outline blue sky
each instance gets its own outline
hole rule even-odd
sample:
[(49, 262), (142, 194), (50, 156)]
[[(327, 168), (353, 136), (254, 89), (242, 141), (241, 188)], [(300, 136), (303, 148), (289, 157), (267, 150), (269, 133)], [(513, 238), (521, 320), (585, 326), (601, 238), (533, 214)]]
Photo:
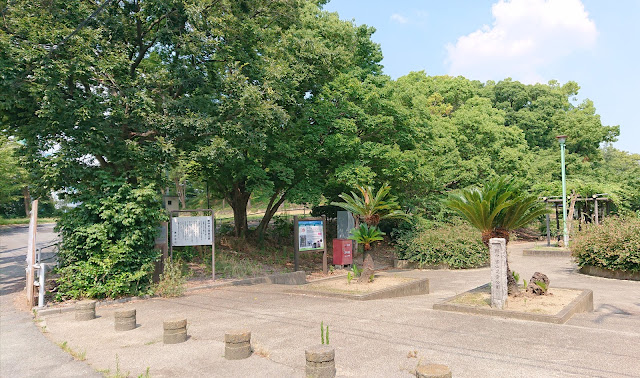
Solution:
[(546, 82), (553, 79), (563, 83), (573, 79), (581, 86), (578, 100), (591, 99), (604, 125), (620, 125), (621, 133), (616, 148), (640, 154), (640, 72), (640, 1), (636, 0), (450, 0), (446, 1), (426, 0), (385, 1), (381, 0), (331, 0), (323, 9), (338, 13), (342, 19), (355, 20), (355, 24), (366, 24), (377, 28), (372, 40), (382, 45), (384, 71), (394, 79), (413, 71), (425, 70), (429, 75), (461, 75), (471, 79), (500, 81), (508, 76), (525, 83)]

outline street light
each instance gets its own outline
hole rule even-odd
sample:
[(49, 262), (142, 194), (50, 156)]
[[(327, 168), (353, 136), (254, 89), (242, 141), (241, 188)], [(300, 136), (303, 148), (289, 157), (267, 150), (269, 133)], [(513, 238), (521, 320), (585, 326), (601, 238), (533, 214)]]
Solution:
[(561, 155), (562, 177), (562, 188), (563, 210), (563, 229), (564, 243), (564, 247), (567, 248), (569, 243), (569, 238), (567, 224), (567, 205), (566, 200), (567, 196), (566, 191), (566, 183), (565, 160), (565, 144), (567, 137), (566, 135), (560, 135), (556, 137), (560, 143), (561, 149)]

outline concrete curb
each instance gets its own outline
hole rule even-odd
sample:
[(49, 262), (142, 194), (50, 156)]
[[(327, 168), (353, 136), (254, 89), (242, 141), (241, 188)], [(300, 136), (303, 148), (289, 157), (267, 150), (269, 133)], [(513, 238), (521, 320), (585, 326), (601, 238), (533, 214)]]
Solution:
[[(185, 292), (189, 292), (202, 289), (237, 286), (245, 286), (259, 284), (264, 284), (301, 285), (306, 283), (306, 273), (303, 271), (283, 273), (268, 275), (268, 276), (252, 278), (198, 286), (186, 289)], [(45, 307), (41, 309), (37, 307), (32, 308), (36, 316), (44, 316), (69, 312), (74, 311), (76, 302), (53, 307)], [(146, 295), (144, 296), (139, 296), (105, 300), (96, 302), (96, 307), (106, 306), (116, 304), (126, 303), (135, 300), (149, 299), (156, 296)]]
[(542, 249), (523, 249), (523, 256), (528, 256), (551, 257), (571, 257), (571, 250), (561, 250), (556, 248), (552, 249), (540, 248)]
[(393, 267), (397, 269), (413, 269), (436, 270), (464, 270), (484, 268), (490, 266), (489, 262), (480, 266), (469, 268), (452, 268), (447, 264), (444, 263), (435, 265), (421, 265), (415, 261), (404, 260), (400, 259), (394, 259)]
[(588, 289), (581, 289), (558, 287), (560, 289), (576, 290), (581, 292), (577, 298), (564, 307), (564, 309), (554, 315), (529, 313), (506, 310), (502, 310), (487, 308), (480, 308), (461, 304), (449, 303), (457, 298), (471, 292), (486, 288), (490, 284), (486, 284), (469, 291), (459, 294), (444, 301), (433, 305), (433, 309), (437, 310), (479, 315), (486, 315), (507, 318), (543, 322), (557, 324), (564, 324), (575, 314), (581, 312), (593, 312), (593, 291)]
[[(364, 294), (355, 294), (339, 293), (307, 289), (304, 284), (301, 288), (287, 290), (288, 293), (316, 295), (327, 297), (339, 298), (355, 300), (371, 300), (392, 298), (417, 295), (429, 294), (429, 278), (424, 278), (422, 279), (414, 279), (408, 282), (398, 285)], [(332, 277), (313, 281), (309, 284), (325, 281), (342, 279), (346, 279), (346, 276), (340, 276), (338, 277)]]
[(625, 280), (640, 281), (640, 272), (616, 271), (598, 267), (586, 265), (586, 266), (581, 267), (578, 271), (583, 274), (588, 275), (606, 278), (613, 279)]

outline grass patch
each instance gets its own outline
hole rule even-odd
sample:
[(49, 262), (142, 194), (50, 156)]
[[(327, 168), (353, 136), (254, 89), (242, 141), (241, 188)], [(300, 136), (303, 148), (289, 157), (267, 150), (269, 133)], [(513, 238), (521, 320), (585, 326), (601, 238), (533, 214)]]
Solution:
[[(29, 224), (30, 220), (30, 218), (0, 218), (0, 225), (18, 225)], [(56, 218), (39, 218), (37, 223), (39, 224), (52, 223), (56, 223), (58, 219)]]
[(74, 350), (68, 346), (67, 341), (65, 341), (57, 344), (61, 349), (69, 354), (75, 359), (81, 361), (85, 361), (86, 359), (86, 350), (79, 352)]

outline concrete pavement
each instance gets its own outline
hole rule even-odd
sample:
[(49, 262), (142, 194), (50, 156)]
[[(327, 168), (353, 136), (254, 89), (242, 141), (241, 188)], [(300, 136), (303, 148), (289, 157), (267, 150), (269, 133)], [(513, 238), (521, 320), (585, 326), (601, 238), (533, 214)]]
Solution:
[[(403, 275), (429, 278), (432, 292), (426, 295), (363, 302), (288, 293), (279, 285), (260, 285), (199, 290), (177, 299), (156, 298), (98, 307), (99, 318), (86, 322), (74, 322), (73, 312), (46, 316), (47, 337), (57, 342), (65, 341), (75, 352), (86, 353), (87, 362), (93, 368), (104, 372), (136, 375), (148, 373), (154, 377), (210, 376), (223, 377), (251, 376), (268, 377), (304, 377), (304, 348), (320, 342), (319, 331), (321, 321), (330, 327), (331, 345), (335, 347), (338, 376), (369, 377), (408, 377), (419, 361), (448, 364), (455, 377), (640, 377), (640, 282), (612, 280), (578, 274), (569, 258), (522, 256), (522, 249), (532, 244), (510, 243), (510, 266), (527, 280), (536, 270), (548, 274), (552, 286), (587, 288), (594, 290), (594, 313), (576, 314), (567, 324), (561, 325), (434, 311), (431, 306), (438, 301), (488, 282), (489, 268), (460, 271), (406, 271)], [(224, 359), (224, 332), (236, 328), (250, 328), (256, 353), (247, 360), (229, 361)], [(162, 345), (162, 320), (184, 315), (189, 321), (187, 342), (173, 345)], [(133, 331), (115, 332), (113, 328), (113, 314), (118, 308), (137, 308), (139, 326)]]
[[(25, 286), (25, 262), (28, 226), (0, 227), (0, 377), (83, 377), (102, 376), (89, 367), (86, 363), (74, 360), (70, 355), (46, 338), (34, 323), (32, 314), (25, 311), (17, 311), (13, 302), (26, 300), (23, 290)], [(53, 224), (38, 225), (38, 248), (47, 245), (54, 241), (56, 236), (53, 232)]]

